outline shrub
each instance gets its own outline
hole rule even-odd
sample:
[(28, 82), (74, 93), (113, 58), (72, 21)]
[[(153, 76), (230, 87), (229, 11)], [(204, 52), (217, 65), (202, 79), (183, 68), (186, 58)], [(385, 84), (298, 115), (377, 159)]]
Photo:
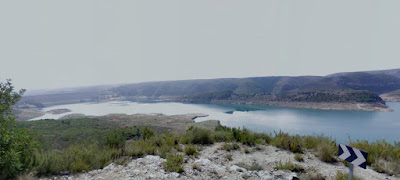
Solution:
[(37, 143), (38, 142), (34, 141), (33, 135), (28, 129), (24, 128), (17, 127), (15, 117), (12, 113), (12, 106), (16, 104), (20, 99), (25, 90), (21, 90), (20, 92), (14, 92), (14, 88), (11, 83), (11, 80), (7, 80), (7, 83), (0, 83), (0, 179), (5, 178), (15, 178), (18, 174), (22, 173), (31, 169), (33, 164), (35, 160), (33, 156), (37, 148)]
[(174, 145), (174, 148), (179, 152), (183, 152), (183, 150), (181, 146), (182, 145), (176, 144), (178, 145)]
[(332, 142), (329, 142), (325, 141), (320, 144), (317, 145), (317, 150), (316, 155), (320, 160), (328, 163), (337, 162), (335, 156), (337, 153), (337, 149), (336, 143)]
[(182, 165), (183, 161), (183, 156), (176, 153), (174, 154), (170, 154), (167, 156), (167, 160), (163, 165), (163, 166), (166, 171), (173, 172), (181, 173), (184, 172)]
[[(337, 171), (335, 178), (335, 180), (348, 180), (349, 178), (349, 174), (347, 173), (345, 174), (340, 171)], [(362, 180), (364, 179), (356, 176), (353, 176), (353, 180)]]
[(231, 151), (235, 150), (240, 149), (240, 146), (235, 143), (231, 144), (226, 143), (220, 148), (226, 151)]
[(150, 138), (154, 136), (154, 131), (148, 127), (146, 126), (143, 131), (142, 135), (145, 140)]
[(106, 135), (106, 143), (109, 147), (114, 148), (123, 148), (125, 145), (125, 139), (122, 135), (122, 134), (115, 130), (114, 131), (108, 132)]
[(241, 142), (243, 144), (251, 146), (255, 145), (256, 143), (257, 138), (255, 137), (253, 133), (244, 128), (242, 130), (234, 128), (232, 129), (233, 137), (234, 137), (236, 141)]
[(157, 151), (157, 146), (150, 141), (141, 140), (137, 140), (137, 141), (129, 143), (128, 143), (124, 149), (124, 151), (125, 155), (135, 157), (142, 157), (145, 155), (155, 155)]
[(158, 155), (162, 158), (166, 158), (168, 153), (170, 153), (172, 150), (172, 146), (170, 146), (166, 144), (164, 145), (163, 145), (157, 149), (157, 155)]
[(84, 170), (86, 171), (94, 169), (99, 169), (109, 164), (111, 159), (115, 158), (116, 150), (111, 149), (98, 146), (96, 142), (95, 144), (89, 145), (81, 144), (73, 145), (66, 149), (61, 151), (49, 151), (37, 153), (36, 158), (38, 160), (35, 168), (36, 172), (40, 175), (57, 174), (62, 171), (79, 172)]
[(336, 142), (330, 138), (328, 137), (322, 136), (324, 135), (321, 135), (317, 136), (306, 136), (302, 137), (303, 141), (302, 146), (303, 144), (304, 148), (311, 149), (315, 149), (319, 146), (318, 145), (325, 142), (326, 143), (330, 143), (335, 144)]
[(271, 142), (271, 144), (279, 148), (283, 149), (288, 150), (294, 153), (303, 153), (303, 149), (301, 143), (301, 137), (299, 136), (291, 136), (287, 133), (284, 133), (280, 131), (279, 133), (275, 133), (275, 137)]
[(274, 168), (277, 170), (288, 170), (294, 172), (303, 172), (304, 170), (304, 168), (298, 165), (294, 164), (290, 161), (288, 161), (285, 163), (279, 162), (277, 166)]
[(269, 143), (272, 139), (270, 135), (263, 133), (255, 133), (250, 131), (245, 128), (242, 129), (238, 128), (231, 128), (224, 126), (218, 125), (215, 129), (215, 137), (216, 141), (221, 142), (230, 142), (234, 141), (239, 142), (246, 145), (253, 146), (256, 144), (262, 144)]
[(214, 134), (214, 140), (217, 142), (231, 142), (235, 139), (234, 138), (231, 132), (229, 131), (215, 131)]
[(260, 140), (265, 143), (268, 144), (272, 141), (273, 138), (268, 134), (262, 133), (254, 133), (254, 135), (256, 138), (256, 139)]
[(300, 154), (295, 154), (294, 159), (299, 162), (303, 162), (304, 160), (303, 156)]
[(174, 134), (165, 134), (164, 139), (165, 137), (165, 143), (170, 146), (175, 146), (179, 144), (177, 136)]
[(188, 145), (184, 148), (186, 149), (184, 150), (186, 155), (191, 156), (197, 157), (198, 155), (198, 151), (197, 153), (196, 147), (195, 147), (192, 145)]
[(374, 170), (381, 173), (385, 173), (391, 175), (395, 175), (400, 174), (400, 162), (390, 161), (382, 159), (379, 159), (375, 161), (375, 162), (372, 166)]
[(180, 148), (179, 144), (175, 144), (175, 137), (168, 137), (164, 135), (154, 135), (150, 137), (149, 137), (145, 140), (146, 139), (142, 139), (132, 142), (127, 142), (125, 147), (124, 150), (124, 155), (128, 156), (137, 157), (142, 157), (146, 155), (158, 155), (163, 158), (166, 158), (168, 153), (170, 153), (173, 149), (174, 146), (176, 149), (180, 149)]
[(186, 136), (188, 141), (187, 143), (194, 144), (204, 144), (202, 145), (209, 144), (213, 144), (214, 142), (214, 140), (212, 136), (212, 132), (210, 130), (202, 128), (196, 127), (191, 126), (186, 132)]
[(351, 142), (350, 145), (351, 146), (365, 151), (368, 152), (367, 164), (372, 165), (375, 161), (379, 159), (390, 160), (400, 160), (400, 146), (399, 144), (395, 145), (393, 145), (383, 140), (372, 143), (367, 142), (369, 141), (361, 141)]

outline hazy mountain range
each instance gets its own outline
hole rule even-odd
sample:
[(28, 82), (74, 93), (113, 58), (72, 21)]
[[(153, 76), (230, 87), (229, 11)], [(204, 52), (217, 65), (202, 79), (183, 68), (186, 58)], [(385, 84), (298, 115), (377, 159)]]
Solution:
[(400, 69), (387, 70), (337, 73), (326, 76), (299, 76), (295, 77), (285, 76), (234, 78), (210, 79), (188, 80), (135, 83), (131, 84), (74, 88), (48, 91), (40, 94), (36, 92), (36, 95), (24, 96), (22, 103), (32, 103), (41, 104), (45, 106), (57, 104), (91, 101), (121, 99), (125, 100), (142, 101), (169, 101), (211, 103), (242, 103), (253, 102), (250, 104), (271, 104), (266, 102), (321, 102), (352, 103), (356, 102), (365, 103), (384, 103), (380, 96), (387, 100), (396, 100), (396, 97), (400, 96)]

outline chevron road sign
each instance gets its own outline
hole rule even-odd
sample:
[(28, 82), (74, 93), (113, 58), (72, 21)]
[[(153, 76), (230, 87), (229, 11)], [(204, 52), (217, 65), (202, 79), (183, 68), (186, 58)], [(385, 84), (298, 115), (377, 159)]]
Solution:
[(351, 147), (341, 144), (339, 144), (339, 151), (338, 155), (340, 159), (344, 160), (350, 163), (360, 167), (366, 169), (366, 161), (368, 153), (364, 151)]

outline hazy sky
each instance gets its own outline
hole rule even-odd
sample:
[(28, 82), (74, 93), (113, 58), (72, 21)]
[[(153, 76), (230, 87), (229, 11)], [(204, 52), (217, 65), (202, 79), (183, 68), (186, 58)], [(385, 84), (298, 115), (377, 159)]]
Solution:
[(18, 88), (37, 89), (162, 80), (283, 75), (325, 75), (336, 72), (396, 68), (400, 68), (400, 0), (395, 0), (341, 0), (326, 1), (322, 0), (257, 0), (200, 0), (196, 1), (154, 0), (130, 1), (72, 0), (64, 1), (46, 0), (24, 0), (0, 0), (0, 79), (11, 78)]

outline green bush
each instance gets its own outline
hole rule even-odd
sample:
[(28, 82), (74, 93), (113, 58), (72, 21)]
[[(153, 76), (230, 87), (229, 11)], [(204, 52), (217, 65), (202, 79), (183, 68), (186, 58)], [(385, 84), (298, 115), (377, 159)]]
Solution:
[(182, 166), (183, 160), (183, 156), (176, 153), (174, 154), (170, 154), (167, 156), (167, 160), (163, 165), (163, 166), (166, 171), (173, 172), (181, 173), (185, 171), (184, 170)]
[(380, 140), (382, 141), (377, 141), (373, 143), (369, 143), (368, 141), (361, 141), (351, 142), (350, 145), (351, 146), (365, 151), (368, 152), (367, 163), (368, 165), (372, 165), (372, 166), (376, 171), (385, 173), (389, 174), (400, 175), (400, 144), (398, 143), (394, 143), (394, 145), (393, 145), (389, 143), (384, 140)]
[(163, 145), (157, 149), (157, 155), (158, 155), (162, 158), (166, 158), (168, 153), (170, 153), (172, 150), (172, 146), (167, 145), (169, 144), (165, 144)]
[(214, 142), (213, 136), (211, 131), (207, 129), (196, 127), (191, 126), (186, 132), (184, 137), (187, 137), (187, 142), (185, 143), (196, 144), (201, 144), (205, 145), (209, 144), (213, 144)]
[(91, 145), (79, 144), (73, 145), (66, 149), (61, 151), (47, 151), (41, 152), (36, 154), (36, 159), (38, 160), (35, 165), (35, 171), (40, 175), (58, 174), (63, 171), (77, 172), (86, 171), (94, 169), (99, 169), (109, 164), (111, 159), (116, 158), (117, 150), (109, 148), (104, 147), (100, 147), (95, 143)]
[(369, 141), (361, 141), (351, 142), (350, 145), (351, 146), (365, 151), (368, 152), (367, 164), (371, 165), (379, 159), (390, 160), (400, 160), (400, 144), (393, 145), (383, 140), (372, 143), (367, 142)]
[(321, 161), (329, 163), (336, 162), (337, 162), (336, 158), (335, 157), (337, 154), (338, 149), (335, 142), (329, 142), (325, 141), (317, 145), (316, 150), (317, 148), (316, 155)]
[(146, 126), (143, 131), (142, 136), (144, 140), (145, 138), (145, 140), (150, 138), (154, 136), (154, 134), (155, 134), (153, 130)]
[(175, 146), (178, 150), (179, 145), (175, 143), (175, 136), (173, 137), (169, 137), (165, 135), (161, 135), (157, 134), (147, 138), (148, 139), (140, 139), (132, 142), (132, 141), (126, 143), (124, 150), (124, 155), (134, 157), (136, 158), (145, 156), (146, 155), (157, 155), (163, 158), (166, 158), (167, 154), (171, 152)]
[(33, 135), (28, 129), (24, 128), (17, 127), (15, 117), (12, 113), (12, 106), (16, 104), (20, 99), (25, 90), (21, 90), (19, 93), (15, 92), (10, 80), (5, 83), (0, 83), (0, 179), (14, 178), (20, 174), (30, 170), (35, 162), (34, 154), (38, 146), (37, 141), (34, 140)]
[(261, 133), (254, 133), (255, 138), (261, 143), (264, 143), (269, 144), (272, 140), (273, 139), (269, 134)]
[(185, 145), (185, 149), (184, 151), (186, 155), (191, 156), (197, 157), (198, 155), (198, 153), (196, 147), (192, 145), (187, 145), (186, 147)]
[(232, 129), (233, 137), (234, 137), (236, 141), (240, 142), (246, 145), (253, 146), (256, 144), (257, 140), (253, 133), (244, 128), (242, 129), (243, 130), (234, 128)]
[(271, 144), (279, 148), (283, 149), (288, 150), (294, 153), (303, 153), (303, 148), (302, 143), (301, 145), (302, 140), (300, 136), (291, 136), (287, 133), (279, 132), (278, 134), (277, 132), (274, 138), (271, 142)]
[(235, 150), (240, 149), (240, 146), (235, 143), (231, 143), (231, 144), (226, 143), (220, 148), (226, 151), (231, 151)]
[(302, 143), (304, 147), (304, 148), (309, 149), (313, 149), (317, 148), (318, 144), (320, 144), (322, 140), (323, 142), (324, 137), (322, 136), (316, 136), (318, 137), (312, 136), (304, 136), (303, 138), (302, 136), (303, 142), (304, 143)]
[(233, 134), (231, 132), (223, 131), (215, 131), (214, 134), (214, 140), (217, 142), (232, 142), (234, 139)]
[(108, 132), (106, 135), (106, 144), (111, 148), (123, 148), (125, 145), (125, 139), (122, 134), (115, 130), (114, 131)]
[(157, 150), (157, 146), (153, 144), (149, 141), (141, 140), (137, 140), (137, 141), (129, 143), (128, 143), (124, 149), (124, 151), (125, 155), (135, 157), (142, 157), (146, 155), (155, 155)]

